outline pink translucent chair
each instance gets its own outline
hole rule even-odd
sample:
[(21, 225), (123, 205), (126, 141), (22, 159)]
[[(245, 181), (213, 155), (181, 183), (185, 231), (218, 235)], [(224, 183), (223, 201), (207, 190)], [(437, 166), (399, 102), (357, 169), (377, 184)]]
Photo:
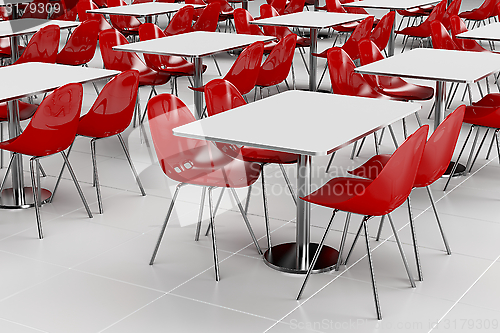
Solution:
[[(181, 100), (171, 94), (161, 94), (151, 99), (148, 104), (148, 114), (150, 129), (156, 153), (160, 166), (167, 177), (175, 181), (179, 182), (174, 193), (155, 248), (149, 264), (153, 266), (180, 188), (186, 185), (203, 186), (200, 209), (203, 209), (206, 193), (208, 188), (208, 201), (210, 213), (210, 221), (216, 281), (220, 280), (215, 230), (214, 217), (212, 199), (212, 191), (214, 187), (229, 188), (236, 201), (259, 254), (262, 252), (243, 208), (234, 189), (251, 186), (258, 179), (261, 169), (259, 163), (247, 162), (235, 159), (223, 153), (212, 143), (208, 141), (185, 138), (173, 135), (172, 129), (195, 121), (193, 114)], [(197, 226), (197, 236), (198, 241), (202, 212), (200, 211), (200, 219)]]

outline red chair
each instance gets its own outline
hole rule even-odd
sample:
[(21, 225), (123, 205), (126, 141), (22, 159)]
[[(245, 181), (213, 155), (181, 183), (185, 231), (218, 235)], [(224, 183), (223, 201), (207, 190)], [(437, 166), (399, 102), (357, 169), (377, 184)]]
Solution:
[(456, 35), (468, 31), (465, 24), (459, 16), (455, 15), (450, 17), (450, 26), (451, 30), (452, 38), (455, 44), (460, 48), (465, 51), (482, 52), (490, 52), (490, 51), (482, 47), (476, 40), (470, 39), (457, 38)]
[[(201, 0), (186, 0), (183, 2), (187, 5), (202, 5), (206, 6), (207, 4), (205, 1)], [(201, 14), (203, 12), (204, 8), (195, 8), (193, 14), (193, 20), (197, 20)], [(176, 1), (171, 1), (174, 2)]]
[[(347, 13), (359, 14), (370, 15), (364, 8), (358, 7), (347, 7), (346, 5), (345, 9)], [(357, 1), (359, 0), (340, 0), (341, 4), (345, 4)], [(379, 19), (375, 18), (374, 17), (373, 28), (379, 23)]]
[(99, 31), (103, 31), (105, 30), (112, 29), (112, 27), (105, 19), (103, 15), (99, 14), (87, 13), (86, 10), (95, 9), (100, 8), (91, 0), (80, 0), (77, 5), (78, 19), (82, 22), (89, 20), (95, 20), (99, 21)]
[[(362, 229), (364, 229), (365, 239), (376, 311), (378, 320), (382, 319), (371, 254), (367, 222), (371, 217), (387, 215), (402, 204), (410, 194), (424, 149), (428, 131), (428, 124), (421, 127), (404, 142), (394, 153), (384, 169), (374, 180), (355, 178), (341, 177), (333, 178), (316, 191), (300, 199), (315, 204), (334, 209), (332, 216), (312, 261), (304, 281), (296, 299), (300, 299), (311, 272), (318, 258), (336, 213), (340, 210), (348, 212), (348, 219), (352, 213), (364, 215), (363, 219), (352, 245), (351, 250), (346, 258), (346, 263)], [(396, 230), (391, 220), (389, 220), (408, 275), (412, 286), (416, 287), (410, 271)], [(339, 263), (341, 260), (349, 219), (346, 220), (339, 252)]]
[[(240, 54), (229, 70), (223, 78), (224, 80), (233, 84), (240, 93), (242, 95), (249, 93), (255, 86), (260, 71), (264, 47), (264, 43), (259, 41), (247, 46)], [(190, 87), (193, 90), (202, 92), (205, 90), (205, 86), (196, 88)]]
[(168, 36), (186, 33), (191, 31), (192, 27), (191, 29), (193, 19), (194, 7), (190, 5), (186, 5), (179, 10), (175, 14), (170, 21), (170, 22), (164, 31), (165, 35)]
[(286, 80), (292, 66), (294, 53), (296, 45), (296, 40), (297, 36), (294, 34), (290, 34), (279, 41), (262, 65), (259, 71), (255, 86), (260, 87), (260, 94), (262, 99), (262, 88), (265, 87), (276, 86), (279, 92), (278, 84)]
[(23, 52), (14, 64), (20, 64), (28, 62), (34, 62), (55, 63), (56, 61), (58, 48), (60, 40), (60, 28), (56, 25), (47, 25), (34, 34), (25, 48)]
[[(11, 57), (11, 52), (10, 37), (3, 37), (5, 38), (0, 38), (0, 57), (4, 66), (4, 59), (12, 58)], [(20, 54), (24, 51), (24, 47), (20, 45), (18, 47), (18, 54)]]
[[(193, 114), (179, 98), (169, 94), (161, 94), (151, 99), (148, 104), (148, 114), (150, 129), (159, 163), (165, 175), (171, 179), (179, 182), (174, 193), (154, 251), (149, 264), (153, 265), (179, 191), (182, 186), (189, 184), (203, 186), (201, 209), (203, 208), (206, 191), (208, 187), (208, 195), (210, 214), (210, 222), (212, 233), (212, 241), (215, 269), (215, 279), (219, 280), (219, 271), (212, 200), (212, 191), (213, 187), (229, 188), (234, 197), (259, 253), (262, 253), (243, 208), (234, 189), (252, 185), (259, 177), (261, 167), (258, 163), (246, 162), (232, 158), (224, 154), (209, 141), (190, 139), (173, 135), (172, 130), (177, 127), (195, 121)], [(198, 234), (201, 224), (201, 217), (197, 229)]]
[(81, 23), (73, 32), (63, 48), (57, 55), (56, 59), (56, 63), (61, 64), (77, 66), (80, 65), (86, 65), (94, 57), (97, 44), (99, 28), (99, 22), (95, 20), (88, 20)]
[[(132, 36), (138, 36), (138, 30), (141, 24), (141, 23), (136, 17), (127, 15), (109, 15), (110, 20), (113, 27), (122, 33), (125, 37)], [(115, 7), (127, 5), (124, 0), (108, 0), (108, 7)]]
[(220, 3), (214, 2), (206, 6), (201, 13), (192, 27), (192, 31), (200, 31), (215, 32), (217, 28), (220, 9)]
[[(362, 39), (369, 38), (373, 24), (374, 16), (369, 16), (359, 23), (349, 38), (341, 47), (349, 56), (353, 60), (359, 59), (359, 51), (358, 44)], [(334, 47), (327, 49), (320, 53), (313, 53), (313, 55), (318, 57), (327, 58), (327, 55), (330, 49), (335, 48)], [(318, 87), (319, 87), (325, 74), (328, 67), (328, 61), (319, 80)]]
[[(427, 141), (413, 186), (415, 188), (426, 188), (448, 256), (452, 254), (439, 218), (430, 186), (443, 175), (448, 168), (454, 152), (466, 111), (465, 105), (461, 105), (442, 122)], [(375, 156), (359, 167), (348, 172), (356, 176), (371, 179), (375, 179), (385, 166), (390, 159), (392, 155), (385, 154)], [(407, 201), (410, 219), (410, 226), (413, 238), (413, 242), (414, 250), (418, 272), (419, 280), (423, 280), (422, 270), (419, 255), (415, 229), (412, 217), (410, 198), (408, 197)], [(380, 223), (376, 239), (379, 240), (383, 225), (383, 218)]]
[(89, 218), (92, 218), (92, 214), (65, 153), (63, 151), (70, 146), (74, 140), (78, 125), (78, 121), (82, 105), (83, 91), (82, 84), (72, 83), (56, 89), (43, 100), (28, 125), (20, 135), (12, 139), (6, 141), (0, 142), (0, 149), (8, 150), (13, 153), (9, 164), (9, 168), (5, 174), (0, 190), (1, 193), (14, 156), (18, 154), (33, 156), (30, 160), (30, 169), (32, 186), (39, 238), (43, 239), (42, 223), (40, 212), (40, 208), (41, 204), (39, 195), (40, 185), (40, 166), (39, 159), (45, 157), (59, 153), (63, 156), (64, 162), (68, 167), (74, 183), (84, 204)]
[[(142, 195), (146, 195), (127, 148), (121, 134), (131, 123), (132, 118), (136, 101), (139, 78), (139, 72), (135, 70), (131, 70), (120, 73), (106, 84), (90, 109), (85, 115), (80, 118), (76, 135), (92, 138), (90, 142), (93, 166), (94, 184), (97, 194), (99, 213), (103, 213), (101, 193), (97, 167), (96, 150), (95, 145), (96, 141), (102, 139), (114, 136), (118, 137)], [(53, 196), (57, 188), (64, 169), (64, 164), (53, 192)], [(71, 146), (67, 154), (69, 156), (71, 150)]]
[[(54, 11), (50, 17), (50, 19), (70, 21), (76, 21), (77, 15), (77, 5), (79, 1), (80, 0), (60, 0), (60, 1), (56, 3), (59, 3), (59, 8), (58, 12)], [(53, 4), (54, 8), (55, 11), (56, 9), (55, 4)]]
[(101, 8), (108, 7), (107, 2), (107, 0), (96, 0), (95, 3), (99, 8)]
[(480, 7), (474, 9), (469, 11), (465, 11), (457, 15), (463, 19), (474, 23), (470, 29), (474, 28), (476, 24), (480, 25), (480, 22), (494, 16), (498, 15), (497, 8), (496, 8), (498, 1), (496, 0), (485, 0)]
[[(235, 28), (238, 34), (246, 34), (253, 35), (264, 36), (264, 34), (260, 28), (256, 25), (248, 23), (254, 20), (254, 19), (248, 11), (242, 8), (238, 8), (234, 10), (234, 20)], [(276, 42), (270, 42), (265, 44), (264, 49), (264, 54), (269, 54), (276, 45)]]
[(286, 6), (282, 14), (283, 15), (300, 12), (304, 10), (305, 0), (291, 0)]
[(451, 26), (450, 17), (458, 15), (462, 0), (453, 0), (446, 10), (441, 19), (441, 22), (447, 30), (451, 30)]
[[(264, 165), (271, 163), (275, 163), (279, 165), (293, 199), (296, 204), (296, 197), (282, 164), (292, 164), (297, 163), (298, 155), (294, 154), (275, 151), (271, 150), (247, 147), (242, 147), (236, 150), (226, 144), (215, 144), (225, 153), (234, 158), (250, 162), (260, 163), (262, 170), (262, 189), (268, 246), (271, 249), (271, 243), (268, 214), (267, 201), (265, 188)], [(231, 83), (222, 79), (216, 79), (211, 81), (206, 85), (204, 94), (206, 102), (208, 115), (212, 116), (225, 111), (247, 104), (243, 97)], [(249, 192), (248, 198), (251, 197)]]
[(395, 11), (391, 11), (383, 16), (375, 27), (371, 33), (369, 38), (375, 43), (379, 50), (384, 50), (388, 44), (390, 37), (391, 31), (394, 23), (395, 17)]
[[(178, 94), (177, 87), (177, 78), (184, 76), (194, 76), (194, 64), (181, 57), (150, 54), (143, 54), (147, 66), (158, 72), (168, 73), (173, 79), (172, 92)], [(166, 36), (162, 30), (157, 26), (151, 23), (143, 23), (139, 29), (139, 36), (142, 41), (165, 37)], [(206, 65), (203, 65), (203, 73), (206, 69)]]
[[(114, 29), (109, 29), (99, 33), (100, 49), (105, 68), (114, 70), (123, 71), (134, 69), (139, 71), (139, 86), (151, 86), (151, 89), (148, 100), (149, 100), (155, 91), (154, 87), (158, 85), (162, 85), (168, 82), (170, 78), (170, 74), (161, 71), (157, 71), (145, 65), (143, 61), (139, 58), (137, 54), (133, 52), (125, 52), (112, 50), (112, 47), (129, 43), (121, 33)], [(138, 111), (140, 112), (140, 104), (139, 95), (138, 93), (137, 104)], [(144, 118), (145, 114), (141, 117)]]
[(280, 15), (283, 15), (284, 13), (285, 8), (287, 5), (287, 1), (285, 0), (274, 0), (272, 1), (267, 1), (267, 3), (271, 5)]
[(424, 22), (417, 26), (406, 27), (402, 30), (395, 32), (399, 34), (406, 36), (403, 49), (402, 51), (404, 51), (409, 37), (413, 37), (413, 39), (418, 38), (421, 43), (421, 39), (431, 37), (431, 30), (430, 23), (436, 20), (439, 21), (441, 20), (446, 10), (447, 0), (442, 0), (433, 10)]
[(22, 18), (50, 19), (49, 18), (50, 12), (46, 10), (49, 6), (49, 0), (34, 0), (27, 4), (21, 17)]
[(206, 2), (209, 4), (215, 2), (219, 2), (221, 7), (219, 15), (219, 21), (226, 21), (226, 27), (225, 32), (227, 28), (227, 27), (231, 28), (231, 20), (235, 17), (233, 16), (234, 12), (234, 8), (225, 0), (207, 0)]
[[(326, 0), (325, 9), (326, 7), (327, 12), (343, 13), (347, 13), (346, 9), (343, 8), (341, 2), (338, 0)], [(352, 23), (348, 23), (339, 25), (332, 27), (334, 30), (340, 33), (352, 33), (359, 24), (359, 22), (350, 22)], [(333, 43), (334, 46), (337, 40), (338, 36), (338, 35), (337, 35)]]

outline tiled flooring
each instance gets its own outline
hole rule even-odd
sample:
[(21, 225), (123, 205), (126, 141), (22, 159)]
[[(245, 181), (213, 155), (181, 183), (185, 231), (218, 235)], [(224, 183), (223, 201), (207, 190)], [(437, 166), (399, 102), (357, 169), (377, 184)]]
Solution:
[[(365, 249), (361, 244), (355, 248), (352, 261), (338, 272), (313, 275), (300, 302), (294, 299), (304, 277), (281, 273), (266, 266), (256, 251), (235, 204), (225, 196), (217, 216), (216, 224), (221, 274), (221, 282), (215, 282), (210, 238), (202, 236), (199, 242), (194, 241), (200, 194), (200, 188), (187, 187), (182, 190), (154, 267), (148, 263), (176, 184), (164, 176), (157, 162), (150, 138), (141, 144), (139, 129), (129, 128), (125, 134), (133, 160), (147, 191), (147, 196), (141, 197), (117, 139), (112, 138), (97, 143), (99, 173), (104, 199), (104, 214), (99, 216), (91, 177), (92, 173), (88, 138), (78, 138), (71, 154), (72, 163), (94, 215), (93, 219), (88, 218), (68, 174), (64, 178), (53, 203), (44, 205), (42, 211), (45, 239), (37, 240), (34, 210), (0, 211), (0, 332), (12, 333), (175, 332), (328, 332), (337, 331), (370, 332), (418, 332), (497, 331), (500, 319), (500, 241), (500, 166), (494, 153), (489, 161), (482, 152), (470, 175), (453, 179), (449, 189), (443, 193), (444, 178), (431, 186), (453, 252), (451, 256), (446, 255), (425, 190), (417, 189), (411, 195), (425, 279), (411, 289), (388, 225), (384, 228), (381, 241), (371, 240), (375, 271), (384, 319), (377, 322)], [(273, 243), (293, 241), (295, 236), (295, 207), (277, 167), (268, 166), (267, 178)], [(313, 158), (313, 184), (318, 185), (364, 162), (374, 153), (372, 145), (366, 145), (359, 157), (349, 160), (350, 146), (339, 151), (330, 174), (323, 173), (329, 157)], [(257, 183), (250, 202), (249, 218), (262, 247), (266, 247), (262, 202)], [(416, 274), (406, 207), (400, 207), (393, 216), (414, 275)], [(319, 241), (330, 216), (330, 210), (313, 206), (311, 239)], [(45, 188), (53, 188), (61, 164), (60, 157), (51, 157), (42, 161), (48, 176), (42, 180)], [(336, 248), (339, 244), (344, 215), (340, 213), (326, 242)], [(298, 52), (294, 60), (300, 87), (306, 87), (308, 78)], [(186, 79), (180, 79), (180, 99), (192, 106), (193, 98)], [(216, 56), (223, 72), (228, 70), (235, 57), (224, 54)], [(89, 108), (96, 95), (89, 84), (85, 89), (85, 109)], [(212, 60), (208, 59), (205, 81), (218, 76)], [(360, 217), (356, 216), (352, 220), (348, 243), (352, 242)], [(389, 136), (385, 136), (381, 151), (392, 152), (393, 146)], [(426, 121), (432, 102), (425, 102), (419, 116)], [(370, 221), (370, 235), (376, 235), (378, 218)], [(395, 126), (399, 142), (404, 140), (400, 121)], [(251, 12), (257, 17), (260, 0), (251, 3)], [(320, 51), (331, 45), (331, 39), (320, 40)], [(462, 9), (476, 7), (478, 2), (464, 1)], [(417, 126), (414, 117), (409, 117), (408, 124), (412, 132)], [(296, 168), (290, 165), (287, 170), (293, 182)], [(459, 144), (463, 143), (468, 127), (464, 124)], [(101, 67), (98, 52), (91, 65)], [(149, 91), (145, 88), (140, 91), (144, 102)], [(321, 88), (328, 89), (329, 81), (327, 77)], [(246, 194), (246, 189), (238, 192), (242, 199)], [(398, 38), (396, 53), (402, 47)], [(475, 100), (479, 98), (478, 91), (473, 91)], [(162, 91), (171, 90), (168, 84)]]

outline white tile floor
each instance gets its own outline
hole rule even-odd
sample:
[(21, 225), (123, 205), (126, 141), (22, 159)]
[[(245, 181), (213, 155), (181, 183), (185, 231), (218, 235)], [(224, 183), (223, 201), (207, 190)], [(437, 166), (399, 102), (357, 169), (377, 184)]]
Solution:
[[(106, 332), (286, 332), (291, 331), (314, 332), (348, 331), (363, 332), (416, 332), (497, 331), (500, 319), (500, 290), (497, 283), (500, 277), (500, 209), (500, 169), (497, 156), (487, 161), (482, 153), (471, 174), (455, 179), (447, 192), (443, 192), (444, 179), (439, 180), (432, 188), (453, 253), (450, 257), (444, 251), (426, 193), (416, 189), (412, 196), (425, 279), (411, 289), (389, 228), (385, 228), (380, 242), (372, 241), (374, 263), (384, 320), (376, 320), (365, 250), (363, 246), (356, 247), (350, 264), (339, 271), (312, 276), (301, 301), (294, 300), (303, 277), (278, 272), (267, 267), (257, 253), (234, 203), (227, 199), (223, 202), (216, 221), (222, 281), (215, 283), (210, 238), (204, 237), (195, 243), (194, 234), (200, 196), (200, 188), (187, 188), (182, 191), (154, 267), (148, 263), (175, 186), (161, 171), (151, 144), (141, 144), (138, 129), (129, 128), (125, 134), (133, 159), (147, 192), (147, 197), (141, 197), (117, 140), (111, 139), (97, 143), (98, 163), (104, 201), (104, 214), (98, 215), (95, 193), (91, 183), (91, 162), (88, 139), (78, 138), (70, 158), (95, 217), (89, 220), (67, 173), (53, 202), (42, 207), (45, 239), (37, 240), (34, 210), (0, 211), (0, 332)], [(267, 175), (273, 243), (293, 241), (295, 207), (287, 192), (278, 168), (269, 165)], [(370, 144), (353, 160), (349, 159), (350, 147), (339, 151), (330, 174), (323, 173), (329, 157), (313, 158), (313, 183), (318, 185), (365, 161), (374, 153)], [(402, 206), (393, 215), (414, 275), (416, 271), (406, 209)], [(249, 217), (261, 246), (266, 247), (262, 200), (256, 189), (250, 204)], [(318, 241), (324, 231), (331, 210), (313, 207), (311, 239)], [(61, 165), (59, 157), (44, 159), (43, 165), (48, 175), (43, 181), (45, 187), (52, 188)], [(340, 241), (342, 213), (334, 225), (327, 242), (335, 247)], [(299, 87), (307, 87), (307, 75), (297, 52), (295, 59)], [(193, 104), (192, 92), (186, 88), (188, 80), (180, 79), (180, 98), (189, 105)], [(235, 59), (230, 54), (216, 56), (224, 73)], [(85, 87), (85, 109), (89, 108), (95, 97), (94, 89), (89, 85)], [(218, 76), (213, 62), (208, 58), (205, 82)], [(347, 243), (352, 241), (360, 217), (354, 217)], [(432, 103), (427, 101), (419, 115), (426, 121)], [(382, 146), (383, 153), (394, 149), (387, 135)], [(479, 1), (464, 1), (461, 10), (476, 7)], [(251, 3), (251, 12), (257, 17), (260, 0)], [(399, 142), (404, 140), (400, 123), (395, 125)], [(377, 219), (370, 221), (370, 234), (376, 234)], [(330, 46), (331, 39), (320, 40), (320, 50)], [(416, 129), (416, 121), (411, 116), (408, 121), (411, 132)], [(468, 127), (464, 125), (459, 144), (463, 143)], [(294, 182), (295, 166), (286, 168)], [(101, 66), (98, 52), (91, 65)], [(142, 101), (147, 98), (148, 91), (145, 87), (141, 92)], [(327, 77), (321, 88), (328, 89), (329, 81)], [(163, 92), (170, 90), (169, 85), (159, 89)]]

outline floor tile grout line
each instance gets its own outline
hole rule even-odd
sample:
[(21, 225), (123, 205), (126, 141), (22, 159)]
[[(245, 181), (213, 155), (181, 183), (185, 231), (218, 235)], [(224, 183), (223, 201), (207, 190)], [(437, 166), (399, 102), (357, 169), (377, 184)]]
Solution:
[(431, 333), (439, 324), (455, 307), (460, 301), (477, 283), (490, 269), (500, 258), (500, 254), (484, 271), (472, 284), (460, 297), (459, 299), (455, 301), (453, 305), (449, 308), (449, 310), (445, 312), (442, 317), (438, 320), (428, 332), (429, 333)]
[(47, 331), (45, 331), (28, 325), (17, 322), (3, 318), (0, 317), (0, 321), (1, 320), (18, 325), (24, 327), (38, 331), (44, 333), (50, 333)]

